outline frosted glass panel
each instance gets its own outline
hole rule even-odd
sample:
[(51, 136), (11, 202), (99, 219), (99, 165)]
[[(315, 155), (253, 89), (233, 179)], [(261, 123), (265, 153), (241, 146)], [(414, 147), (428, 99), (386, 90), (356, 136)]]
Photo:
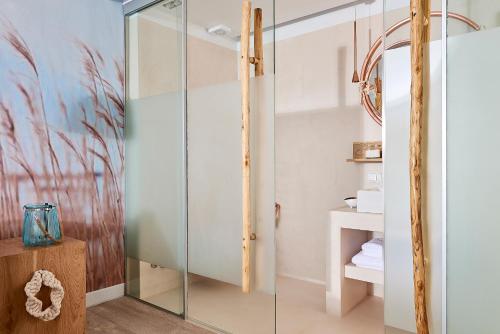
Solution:
[[(413, 293), (413, 277), (411, 232), (409, 198), (409, 136), (410, 114), (410, 90), (411, 80), (409, 46), (400, 49), (386, 51), (384, 69), (386, 78), (384, 119), (385, 125), (384, 181), (385, 193), (385, 257), (386, 261), (385, 288), (385, 322), (387, 333), (416, 332)], [(430, 44), (430, 92), (428, 115), (426, 119), (426, 128), (427, 140), (424, 144), (425, 159), (423, 177), (423, 192), (425, 200), (422, 209), (425, 226), (424, 231), (426, 243), (425, 248), (426, 257), (431, 260), (427, 268), (428, 312), (431, 333), (441, 333), (442, 328), (442, 254), (442, 215), (441, 138), (442, 134), (441, 95), (441, 41), (435, 41)]]
[(183, 132), (183, 117), (177, 94), (168, 94), (129, 101), (127, 108), (127, 166), (126, 170), (128, 191), (127, 196), (127, 255), (160, 266), (175, 269), (182, 267), (182, 255), (183, 249), (180, 242), (182, 235), (183, 200), (182, 193), (184, 183), (182, 170), (183, 152), (182, 138)]
[[(226, 26), (222, 35), (200, 34), (199, 25), (210, 29), (205, 17), (206, 1), (193, 0), (188, 2), (187, 21), (187, 153), (188, 197), (188, 318), (222, 332), (245, 334), (270, 334), (275, 332), (275, 252), (274, 233), (275, 229), (274, 196), (274, 46), (272, 29), (264, 33), (264, 76), (251, 79), (250, 88), (251, 210), (251, 230), (257, 237), (250, 244), (250, 293), (242, 292), (242, 139), (241, 84), (239, 80), (239, 38), (241, 26), (241, 1), (223, 0), (216, 3), (222, 9), (213, 25), (222, 24)], [(262, 7), (264, 27), (273, 28), (274, 16), (274, 1), (252, 0), (252, 9)]]
[[(189, 94), (189, 118), (188, 131), (189, 219), (189, 272), (236, 285), (241, 285), (242, 186), (241, 157), (241, 115), (239, 111), (241, 105), (240, 82), (232, 83), (191, 90)], [(255, 248), (260, 259), (255, 259), (257, 280), (257, 287), (273, 294), (274, 290), (274, 153), (272, 147), (274, 127), (273, 98), (273, 75), (262, 79), (252, 79), (251, 91), (259, 93), (260, 106), (252, 102), (252, 146), (253, 214), (260, 238)]]
[(181, 68), (182, 52), (181, 7), (172, 8), (166, 7), (161, 2), (126, 18), (127, 28), (127, 95), (126, 118), (126, 256), (126, 290), (127, 294), (175, 313), (180, 314), (184, 312), (185, 229), (185, 176), (184, 113), (182, 99), (182, 84)]
[[(274, 333), (275, 246), (274, 241), (274, 130), (273, 75), (264, 78), (251, 80), (250, 90), (253, 94), (251, 109), (252, 204), (253, 230), (257, 236), (251, 247), (252, 292), (249, 296), (241, 292), (242, 225), (241, 120), (240, 82), (235, 82), (191, 90), (188, 95), (188, 194), (189, 198), (188, 207), (189, 224), (188, 231), (188, 260), (190, 277), (189, 294), (189, 316), (209, 325), (236, 333), (254, 333), (252, 323), (258, 322), (262, 333)], [(210, 305), (215, 308), (220, 307), (216, 313)]]
[(241, 206), (241, 142), (240, 86), (238, 81), (232, 83), (190, 90), (189, 95), (189, 122), (188, 126), (189, 160), (188, 170), (189, 180), (189, 202), (188, 206), (189, 214), (189, 272), (229, 283), (239, 285), (241, 281), (241, 242), (242, 228), (241, 219), (242, 215)]
[[(500, 159), (495, 155), (500, 139), (498, 128), (500, 118), (497, 86), (490, 80), (499, 76), (498, 57), (500, 50), (500, 28), (454, 36), (448, 39), (447, 122), (447, 232), (447, 321), (448, 333), (458, 334), (479, 333), (495, 333), (499, 332), (498, 317), (498, 300), (500, 296), (500, 268), (498, 264), (500, 225), (500, 220), (496, 210), (499, 200), (500, 179), (496, 178)], [(484, 6), (483, 11), (490, 10), (488, 5), (498, 2), (476, 1)]]

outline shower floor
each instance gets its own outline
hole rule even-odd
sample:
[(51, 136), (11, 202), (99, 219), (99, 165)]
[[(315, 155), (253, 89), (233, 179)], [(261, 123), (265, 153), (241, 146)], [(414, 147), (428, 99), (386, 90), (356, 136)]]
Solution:
[[(384, 334), (383, 299), (376, 297), (369, 297), (349, 313), (342, 318), (327, 314), (325, 310), (325, 286), (289, 278), (279, 277), (277, 281), (276, 314), (276, 323), (277, 333), (296, 334), (322, 334), (327, 333), (352, 334)], [(249, 334), (262, 334), (273, 333), (274, 323), (274, 308), (273, 297), (264, 293), (242, 294), (240, 287), (208, 279), (202, 279), (190, 286), (189, 299), (189, 312), (191, 320), (197, 320), (214, 327), (225, 328), (228, 333)]]
[[(324, 286), (294, 279), (280, 277), (277, 281), (276, 315), (277, 319), (277, 334), (322, 334), (327, 333), (350, 334), (383, 334), (383, 299), (371, 296), (341, 319), (325, 313), (325, 290)], [(189, 311), (192, 319), (203, 320), (211, 319), (209, 325), (226, 328), (227, 332), (241, 334), (265, 334), (273, 332), (274, 322), (274, 297), (262, 293), (242, 294), (240, 288), (236, 286), (208, 279), (199, 279), (190, 286), (190, 298)], [(87, 333), (166, 333), (170, 332), (189, 333), (209, 333), (173, 315), (164, 312), (133, 299), (125, 297), (87, 309)]]
[(279, 277), (277, 283), (277, 333), (302, 334), (322, 334), (327, 333), (350, 334), (384, 334), (384, 310), (383, 299), (378, 297), (369, 297), (345, 316), (341, 318), (325, 313), (325, 286), (289, 278)]

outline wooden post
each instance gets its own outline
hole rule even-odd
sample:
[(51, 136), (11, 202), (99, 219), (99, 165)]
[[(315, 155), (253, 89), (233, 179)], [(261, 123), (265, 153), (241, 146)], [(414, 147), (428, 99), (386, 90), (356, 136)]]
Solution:
[(424, 99), (424, 65), (427, 61), (429, 37), (430, 11), (429, 0), (411, 0), (411, 74), (411, 90), (410, 145), (410, 203), (413, 258), (414, 300), (417, 334), (429, 334), (426, 304), (426, 283), (424, 249), (422, 226), (421, 199), (422, 145), (422, 123), (425, 110)]
[(263, 46), (262, 13), (262, 8), (256, 8), (254, 12), (254, 48), (255, 70), (255, 76), (260, 76), (264, 75), (264, 67)]
[(242, 222), (243, 226), (242, 239), (242, 291), (246, 293), (250, 293), (250, 255), (251, 221), (250, 173), (250, 142), (249, 115), (250, 111), (249, 90), (250, 67), (249, 46), (250, 29), (251, 7), (251, 1), (243, 0), (242, 5), (241, 47), (240, 76), (241, 83), (242, 105), (242, 176)]

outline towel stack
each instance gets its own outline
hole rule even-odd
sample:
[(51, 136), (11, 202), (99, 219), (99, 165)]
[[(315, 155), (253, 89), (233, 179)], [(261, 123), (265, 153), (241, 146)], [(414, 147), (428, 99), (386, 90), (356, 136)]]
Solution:
[(383, 244), (384, 240), (381, 238), (375, 238), (367, 242), (362, 245), (362, 251), (356, 255), (352, 259), (352, 263), (359, 267), (383, 271), (384, 269)]

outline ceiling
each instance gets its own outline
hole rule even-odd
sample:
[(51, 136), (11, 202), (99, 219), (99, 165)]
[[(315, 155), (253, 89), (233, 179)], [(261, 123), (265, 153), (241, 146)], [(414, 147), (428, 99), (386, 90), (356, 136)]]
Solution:
[(288, 21), (301, 17), (344, 5), (358, 1), (350, 0), (280, 0), (276, 0), (276, 24)]
[[(231, 30), (230, 36), (235, 37), (239, 36), (241, 28), (241, 0), (187, 0), (188, 7), (187, 12), (188, 22), (204, 28), (208, 28), (214, 26), (222, 24), (229, 27)], [(350, 3), (360, 1), (344, 0), (275, 0), (276, 15), (274, 23), (278, 24), (323, 11)], [(273, 20), (273, 0), (252, 0), (253, 9), (259, 7), (263, 9), (263, 21), (264, 27), (272, 26)], [(170, 14), (174, 14), (171, 10), (160, 5), (155, 7)]]

